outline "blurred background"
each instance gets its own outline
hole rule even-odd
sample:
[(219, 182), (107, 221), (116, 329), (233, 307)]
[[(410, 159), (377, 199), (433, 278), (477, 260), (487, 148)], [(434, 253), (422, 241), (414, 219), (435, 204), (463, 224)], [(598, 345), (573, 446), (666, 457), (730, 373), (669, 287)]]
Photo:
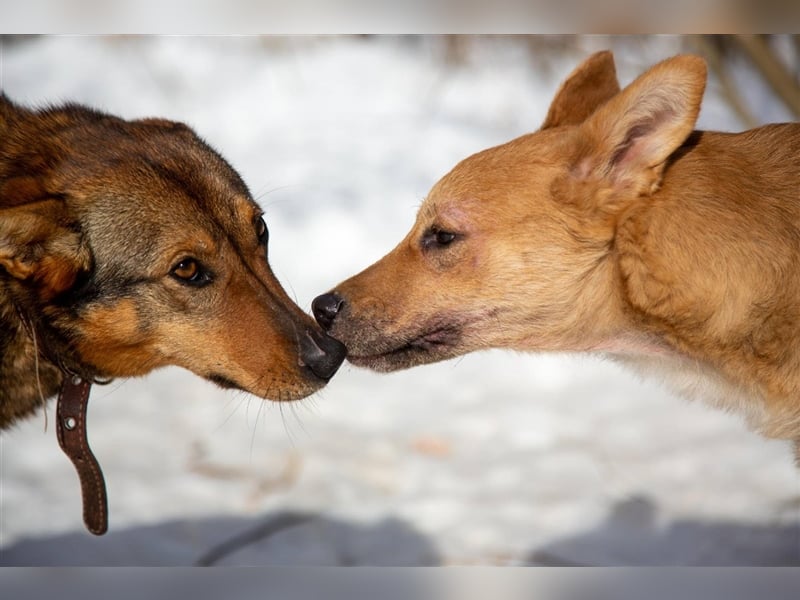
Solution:
[[(765, 440), (747, 430), (740, 418), (681, 400), (606, 361), (586, 356), (524, 355), (497, 351), (383, 376), (345, 365), (322, 394), (292, 405), (269, 404), (241, 393), (223, 391), (189, 373), (174, 368), (93, 389), (88, 420), (91, 444), (106, 473), (111, 531), (99, 539), (83, 530), (77, 476), (56, 443), (51, 402), (47, 431), (43, 413), (0, 435), (0, 564), (5, 565), (733, 565), (800, 565), (800, 481), (788, 444)], [(683, 51), (705, 56), (711, 72), (698, 128), (738, 131), (766, 122), (796, 120), (800, 112), (800, 37), (782, 36), (502, 36), (98, 37), (0, 36), (0, 88), (16, 102), (37, 106), (74, 100), (129, 118), (159, 116), (187, 122), (234, 165), (266, 211), (270, 231), (270, 261), (281, 282), (306, 311), (314, 296), (381, 257), (404, 236), (429, 188), (462, 157), (537, 129), (560, 82), (592, 51), (613, 49), (623, 86), (656, 61)]]

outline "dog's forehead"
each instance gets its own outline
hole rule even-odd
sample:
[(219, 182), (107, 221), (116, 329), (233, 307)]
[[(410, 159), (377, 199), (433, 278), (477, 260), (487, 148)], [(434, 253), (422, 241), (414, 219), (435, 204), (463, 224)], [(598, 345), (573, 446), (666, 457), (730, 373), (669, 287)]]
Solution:
[(541, 131), (522, 136), (504, 144), (473, 154), (460, 162), (434, 185), (420, 209), (420, 217), (434, 219), (444, 213), (456, 213), (466, 211), (476, 216), (487, 210), (495, 210), (498, 202), (518, 200), (521, 191), (530, 196), (530, 201), (515, 207), (519, 210), (537, 205), (536, 197), (545, 195), (550, 179), (565, 159), (559, 149), (568, 141), (559, 132)]
[(416, 227), (424, 229), (435, 227), (464, 232), (476, 229), (476, 224), (484, 220), (483, 210), (485, 203), (475, 197), (447, 197), (433, 198), (429, 197), (422, 205), (417, 216)]
[[(126, 255), (139, 256), (146, 262), (156, 261), (173, 246), (193, 247), (199, 243), (219, 249), (225, 242), (242, 247), (254, 238), (254, 224), (261, 211), (235, 173), (227, 164), (201, 166), (190, 161), (182, 162), (162, 159), (157, 161), (132, 159), (124, 169), (115, 169), (113, 175), (98, 177), (91, 190), (80, 203), (86, 229), (98, 258), (106, 253), (109, 263), (121, 260), (113, 254), (123, 248)], [(119, 232), (126, 238), (111, 246), (106, 242), (109, 230)]]
[(91, 221), (99, 217), (105, 221), (118, 220), (117, 226), (125, 227), (124, 219), (130, 219), (129, 224), (140, 223), (157, 229), (161, 223), (168, 228), (177, 222), (210, 221), (224, 223), (227, 228), (250, 225), (260, 213), (260, 209), (245, 190), (231, 185), (226, 178), (191, 168), (178, 170), (152, 165), (134, 165), (130, 170), (117, 169), (111, 177), (99, 176), (93, 182), (84, 181), (71, 195)]
[[(49, 161), (54, 165), (48, 176), (53, 187), (89, 201), (108, 195), (167, 196), (173, 202), (180, 196), (190, 198), (200, 204), (238, 196), (250, 198), (249, 190), (239, 175), (225, 159), (188, 127), (179, 123), (151, 119), (143, 121), (126, 122), (112, 117), (101, 118), (93, 114), (93, 119), (88, 122), (82, 121), (72, 127), (61, 138), (53, 136), (55, 147), (51, 154), (60, 159)], [(70, 150), (66, 155), (63, 146)]]

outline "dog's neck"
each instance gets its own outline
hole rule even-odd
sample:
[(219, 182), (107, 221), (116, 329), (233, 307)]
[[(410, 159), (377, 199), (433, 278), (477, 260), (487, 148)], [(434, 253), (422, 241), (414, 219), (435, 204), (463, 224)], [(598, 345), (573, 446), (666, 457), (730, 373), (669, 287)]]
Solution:
[(53, 364), (42, 356), (32, 335), (25, 326), (16, 309), (10, 300), (6, 286), (0, 281), (0, 429), (7, 427), (11, 422), (21, 417), (28, 415), (44, 405), (44, 401), (57, 393), (62, 377), (60, 370)]

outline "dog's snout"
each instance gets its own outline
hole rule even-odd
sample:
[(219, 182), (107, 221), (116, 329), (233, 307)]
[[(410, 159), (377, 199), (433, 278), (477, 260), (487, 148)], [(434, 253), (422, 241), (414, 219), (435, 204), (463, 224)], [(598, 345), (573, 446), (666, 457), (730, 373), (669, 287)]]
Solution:
[(334, 375), (346, 357), (347, 351), (345, 345), (324, 333), (313, 330), (306, 330), (300, 341), (300, 359), (302, 364), (309, 369), (318, 377), (327, 381)]
[(322, 328), (328, 331), (331, 327), (334, 320), (344, 303), (343, 298), (334, 292), (330, 292), (321, 295), (315, 298), (312, 303), (312, 311), (315, 318)]

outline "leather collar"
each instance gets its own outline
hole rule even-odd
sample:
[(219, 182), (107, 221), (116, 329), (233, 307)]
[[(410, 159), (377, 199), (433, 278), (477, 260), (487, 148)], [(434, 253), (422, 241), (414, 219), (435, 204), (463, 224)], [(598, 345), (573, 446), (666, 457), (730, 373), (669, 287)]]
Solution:
[(81, 486), (84, 522), (88, 530), (95, 535), (103, 535), (108, 529), (108, 513), (106, 487), (102, 470), (88, 443), (86, 427), (87, 404), (92, 382), (79, 376), (64, 372), (62, 384), (57, 403), (56, 416), (56, 427), (59, 444), (76, 468)]

